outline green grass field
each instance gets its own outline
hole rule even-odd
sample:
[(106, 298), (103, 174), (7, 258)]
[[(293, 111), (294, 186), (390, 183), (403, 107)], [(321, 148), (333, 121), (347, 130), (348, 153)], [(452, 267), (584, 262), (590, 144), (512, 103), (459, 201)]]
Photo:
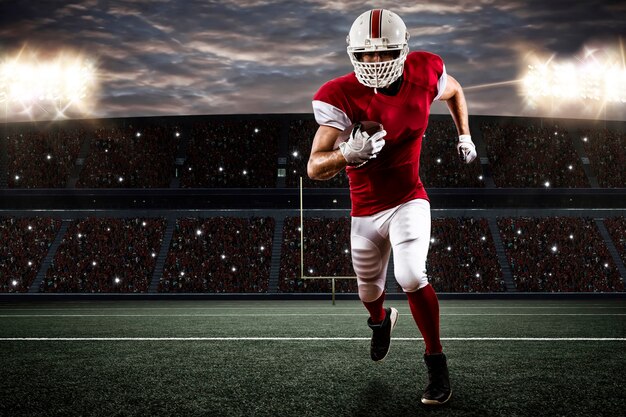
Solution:
[(389, 356), (382, 364), (369, 360), (369, 331), (366, 312), (358, 301), (338, 301), (334, 307), (329, 301), (117, 301), (0, 303), (0, 416), (379, 416), (621, 416), (626, 412), (626, 302), (617, 300), (567, 301), (472, 300), (441, 300), (442, 341), (449, 360), (454, 395), (448, 405), (434, 409), (419, 404), (427, 373), (421, 357), (424, 347), (405, 300), (389, 300), (385, 305), (398, 307), (400, 316)]

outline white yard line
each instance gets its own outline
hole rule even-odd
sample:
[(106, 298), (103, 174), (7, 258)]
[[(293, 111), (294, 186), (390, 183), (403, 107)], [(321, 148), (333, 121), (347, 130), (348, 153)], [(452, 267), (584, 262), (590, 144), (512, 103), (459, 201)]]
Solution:
[[(283, 317), (306, 316), (347, 316), (360, 317), (367, 316), (367, 313), (235, 313), (209, 313), (207, 314), (0, 314), (0, 318), (48, 318), (57, 317), (62, 318), (73, 317), (77, 317), (81, 318), (86, 317)], [(441, 313), (440, 316), (626, 316), (626, 313)], [(401, 313), (409, 315), (409, 311), (404, 311), (400, 310)]]
[[(369, 341), (371, 338), (363, 337), (53, 337), (32, 337), (12, 338), (0, 338), (0, 341), (287, 341)], [(446, 337), (440, 339), (446, 341), (604, 341), (626, 341), (626, 338), (605, 338), (561, 337), (561, 338), (549, 337)], [(394, 341), (422, 341), (422, 338), (393, 338)]]

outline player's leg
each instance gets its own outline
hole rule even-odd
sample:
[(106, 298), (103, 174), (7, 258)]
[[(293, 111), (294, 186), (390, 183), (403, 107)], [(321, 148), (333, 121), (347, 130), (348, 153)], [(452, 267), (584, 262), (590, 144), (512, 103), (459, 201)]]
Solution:
[(370, 315), (368, 319), (368, 325), (373, 331), (370, 351), (372, 360), (379, 361), (385, 358), (389, 351), (391, 333), (397, 321), (398, 313), (395, 308), (384, 308), (386, 274), (391, 248), (389, 241), (380, 234), (372, 217), (353, 217), (352, 221), (351, 234), (351, 242), (353, 266), (357, 276), (359, 297)]
[(442, 404), (448, 401), (451, 395), (446, 358), (442, 351), (439, 326), (439, 304), (435, 291), (428, 282), (426, 271), (426, 261), (430, 240), (431, 219), (430, 214), (430, 206), (427, 200), (414, 200), (401, 206), (397, 211), (390, 224), (390, 237), (394, 253), (394, 268), (397, 281), (406, 293), (412, 315), (423, 337), (426, 348), (424, 359), (428, 369), (429, 383), (422, 398), (422, 402), (429, 405)]

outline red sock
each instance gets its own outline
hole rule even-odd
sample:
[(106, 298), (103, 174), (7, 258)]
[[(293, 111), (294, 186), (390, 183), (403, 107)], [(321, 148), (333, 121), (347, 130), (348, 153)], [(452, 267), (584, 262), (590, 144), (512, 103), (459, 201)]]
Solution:
[(439, 325), (439, 305), (437, 296), (432, 286), (430, 284), (414, 292), (406, 292), (411, 312), (425, 342), (426, 348), (426, 354), (442, 353), (442, 348), (440, 340)]
[(384, 319), (386, 314), (383, 305), (385, 298), (385, 293), (384, 290), (379, 298), (371, 302), (367, 302), (363, 301), (364, 306), (369, 312), (372, 324), (377, 324), (381, 323)]

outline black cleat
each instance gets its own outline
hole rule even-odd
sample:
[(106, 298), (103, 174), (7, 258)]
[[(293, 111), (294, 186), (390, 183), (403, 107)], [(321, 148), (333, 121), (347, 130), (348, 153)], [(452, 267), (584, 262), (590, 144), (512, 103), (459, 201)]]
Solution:
[(389, 351), (390, 345), (390, 340), (392, 331), (395, 326), (398, 316), (398, 311), (394, 308), (386, 308), (385, 310), (386, 314), (384, 320), (379, 324), (372, 324), (370, 318), (368, 318), (368, 326), (372, 329), (373, 333), (371, 340), (371, 349), (370, 351), (372, 360), (377, 362), (385, 359)]
[(445, 354), (441, 353), (441, 354), (424, 355), (424, 360), (428, 369), (428, 385), (421, 399), (422, 403), (428, 405), (441, 405), (446, 403), (451, 397), (451, 391), (447, 362)]

